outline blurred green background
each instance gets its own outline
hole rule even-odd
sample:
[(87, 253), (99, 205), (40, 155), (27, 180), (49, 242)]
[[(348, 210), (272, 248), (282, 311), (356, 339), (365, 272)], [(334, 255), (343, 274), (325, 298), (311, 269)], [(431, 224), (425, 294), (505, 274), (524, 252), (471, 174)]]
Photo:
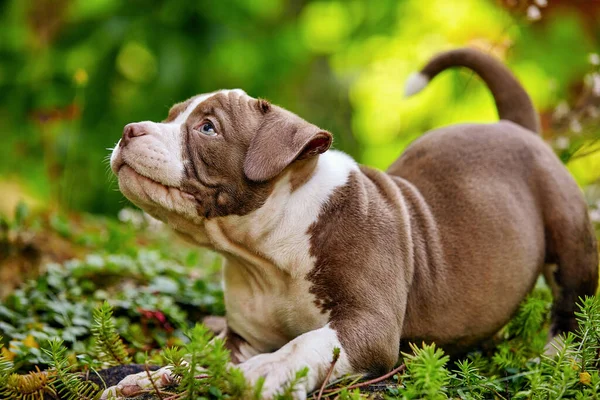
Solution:
[(450, 71), (437, 78), (420, 96), (403, 99), (404, 80), (436, 52), (461, 46), (474, 46), (503, 59), (525, 85), (542, 117), (544, 135), (576, 177), (586, 193), (596, 220), (600, 220), (598, 208), (600, 167), (600, 56), (600, 1), (590, 0), (390, 0), (366, 1), (242, 0), (169, 1), (113, 0), (8, 0), (0, 3), (0, 213), (10, 213), (21, 198), (34, 207), (114, 215), (127, 204), (110, 175), (106, 158), (127, 122), (164, 119), (171, 105), (195, 94), (223, 88), (243, 88), (252, 96), (266, 98), (335, 133), (335, 147), (350, 153), (361, 162), (385, 169), (413, 139), (432, 127), (465, 121), (496, 121), (495, 107), (487, 89), (467, 71)]

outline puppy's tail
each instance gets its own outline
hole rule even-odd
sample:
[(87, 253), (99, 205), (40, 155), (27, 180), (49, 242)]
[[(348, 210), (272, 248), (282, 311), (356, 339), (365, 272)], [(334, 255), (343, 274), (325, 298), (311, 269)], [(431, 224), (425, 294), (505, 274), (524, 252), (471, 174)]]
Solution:
[(514, 122), (536, 133), (540, 132), (539, 119), (531, 100), (527, 93), (511, 72), (498, 60), (477, 50), (466, 48), (443, 52), (431, 59), (421, 71), (410, 76), (405, 86), (405, 95), (410, 96), (421, 91), (437, 74), (449, 68), (458, 66), (467, 67), (480, 76), (492, 92), (498, 110), (499, 118)]

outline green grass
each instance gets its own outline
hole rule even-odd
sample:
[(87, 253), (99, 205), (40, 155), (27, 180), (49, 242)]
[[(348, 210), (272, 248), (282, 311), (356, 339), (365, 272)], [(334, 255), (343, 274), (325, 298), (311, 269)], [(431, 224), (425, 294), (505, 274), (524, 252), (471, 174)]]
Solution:
[[(37, 245), (43, 253), (45, 243), (66, 243), (65, 253), (76, 258), (51, 254), (41, 258), (43, 266), (36, 277), (21, 284), (0, 302), (0, 398), (14, 399), (61, 398), (96, 399), (102, 387), (79, 379), (111, 366), (133, 363), (159, 365), (174, 364), (177, 380), (162, 396), (185, 399), (259, 398), (260, 386), (249, 385), (238, 370), (226, 368), (229, 357), (220, 340), (211, 340), (211, 332), (197, 323), (203, 316), (224, 314), (224, 306), (218, 278), (219, 259), (204, 251), (191, 249), (177, 240), (165, 229), (150, 224), (134, 212), (123, 222), (78, 215), (32, 214), (25, 207), (19, 207), (15, 215), (0, 222), (0, 258), (17, 260)], [(323, 398), (336, 399), (380, 398), (401, 399), (521, 399), (598, 398), (600, 389), (600, 301), (595, 298), (583, 299), (579, 315), (581, 330), (565, 337), (565, 345), (554, 358), (540, 357), (547, 338), (551, 297), (546, 287), (538, 285), (509, 324), (489, 343), (460, 360), (452, 360), (432, 344), (415, 343), (412, 354), (403, 354), (404, 371), (379, 383), (352, 389), (358, 382), (357, 377), (347, 377), (325, 388)], [(281, 391), (280, 399), (289, 399), (295, 385), (293, 381)], [(303, 380), (306, 371), (298, 371), (295, 382)]]

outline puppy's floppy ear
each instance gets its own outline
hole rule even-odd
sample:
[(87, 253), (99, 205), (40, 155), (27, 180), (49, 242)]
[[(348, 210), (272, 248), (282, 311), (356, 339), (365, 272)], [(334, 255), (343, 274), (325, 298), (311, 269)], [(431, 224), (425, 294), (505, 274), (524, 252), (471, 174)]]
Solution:
[(259, 108), (263, 114), (263, 122), (250, 144), (244, 163), (244, 172), (247, 178), (253, 181), (260, 182), (270, 180), (279, 174), (288, 166), (296, 160), (310, 158), (322, 153), (329, 149), (333, 139), (331, 134), (304, 120), (292, 113), (278, 107), (270, 106), (265, 108), (263, 100), (259, 100)]

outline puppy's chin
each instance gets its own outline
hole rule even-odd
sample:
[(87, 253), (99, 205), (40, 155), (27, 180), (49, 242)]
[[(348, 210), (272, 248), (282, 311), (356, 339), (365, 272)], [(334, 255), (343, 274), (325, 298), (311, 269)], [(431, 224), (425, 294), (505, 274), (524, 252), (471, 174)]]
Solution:
[(124, 195), (136, 205), (154, 217), (164, 222), (168, 222), (172, 216), (176, 216), (183, 217), (192, 221), (200, 221), (201, 218), (197, 211), (197, 203), (193, 195), (183, 191), (175, 187), (166, 186), (138, 173), (128, 165), (122, 165), (118, 171), (118, 176), (119, 188)]

